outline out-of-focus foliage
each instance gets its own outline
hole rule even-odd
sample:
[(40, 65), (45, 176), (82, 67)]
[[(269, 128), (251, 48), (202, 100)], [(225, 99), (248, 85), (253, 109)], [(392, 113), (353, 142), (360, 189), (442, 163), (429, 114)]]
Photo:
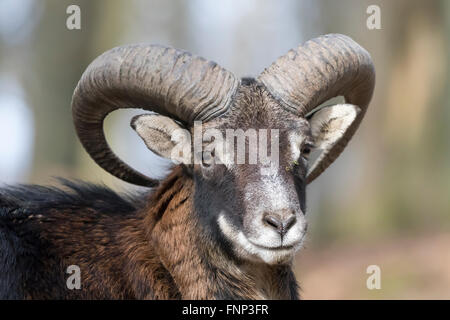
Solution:
[[(54, 183), (52, 176), (63, 176), (105, 183), (116, 189), (133, 188), (105, 173), (90, 160), (77, 141), (71, 121), (70, 102), (74, 87), (89, 62), (109, 48), (126, 43), (145, 42), (159, 43), (185, 49), (214, 60), (240, 76), (256, 75), (281, 54), (308, 39), (324, 33), (343, 33), (352, 37), (371, 52), (376, 66), (377, 83), (373, 101), (358, 132), (344, 153), (308, 190), (310, 233), (306, 251), (298, 256), (297, 271), (306, 298), (402, 298), (417, 297), (450, 298), (450, 259), (443, 252), (449, 252), (450, 202), (450, 106), (449, 75), (450, 3), (445, 0), (426, 1), (416, 0), (275, 1), (239, 0), (228, 1), (100, 0), (5, 0), (0, 3), (0, 116), (0, 155), (9, 161), (0, 162), (0, 182)], [(111, 145), (118, 154), (140, 170), (152, 175), (163, 176), (169, 163), (150, 153), (129, 127), (129, 119), (137, 111), (124, 111), (108, 117), (106, 129)], [(379, 264), (384, 275), (382, 291), (369, 291), (365, 286), (365, 268), (371, 264)], [(82, 30), (68, 30), (66, 9), (71, 3), (81, 7)], [(381, 9), (381, 30), (369, 30), (366, 26), (368, 5), (378, 5)], [(3, 130), (7, 124), (14, 125), (14, 129)]]

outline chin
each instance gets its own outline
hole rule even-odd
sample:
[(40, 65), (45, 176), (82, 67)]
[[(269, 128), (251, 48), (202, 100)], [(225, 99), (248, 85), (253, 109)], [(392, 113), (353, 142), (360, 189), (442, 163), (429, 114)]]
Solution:
[[(249, 260), (256, 262), (262, 262), (266, 264), (273, 265), (277, 265), (290, 264), (294, 258), (295, 254), (301, 247), (301, 241), (295, 245), (291, 246), (271, 248), (260, 245), (249, 240), (243, 248), (241, 252), (245, 255), (242, 251), (246, 252)], [(243, 244), (242, 240), (239, 244)]]
[(285, 248), (268, 249), (259, 247), (254, 245), (249, 242), (243, 247), (241, 242), (234, 245), (234, 250), (238, 257), (244, 260), (256, 263), (262, 263), (270, 265), (283, 265), (290, 264), (294, 257), (297, 250), (290, 248), (283, 249)]
[(262, 262), (269, 265), (283, 265), (291, 263), (295, 254), (295, 251), (291, 249), (278, 249), (274, 250), (260, 250), (256, 253), (252, 254), (253, 258), (252, 260), (256, 262)]

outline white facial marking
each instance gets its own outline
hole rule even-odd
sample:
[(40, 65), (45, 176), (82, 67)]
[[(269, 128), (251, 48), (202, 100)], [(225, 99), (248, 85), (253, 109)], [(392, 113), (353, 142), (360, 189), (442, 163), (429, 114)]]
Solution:
[(279, 244), (275, 246), (264, 246), (254, 243), (247, 238), (242, 231), (236, 229), (227, 219), (223, 211), (219, 216), (218, 221), (219, 227), (224, 235), (233, 243), (233, 248), (236, 254), (240, 257), (249, 259), (255, 261), (261, 260), (268, 264), (274, 264), (282, 262), (286, 262), (292, 259), (294, 253), (301, 248), (303, 241), (303, 234), (300, 240), (291, 247), (285, 249), (283, 248), (277, 248)]
[(262, 176), (261, 181), (257, 183), (251, 183), (246, 186), (245, 191), (247, 201), (251, 201), (255, 198), (252, 195), (253, 192), (261, 193), (267, 196), (266, 200), (267, 204), (266, 206), (268, 210), (273, 211), (277, 211), (285, 208), (289, 203), (288, 190), (279, 173), (274, 171), (271, 176)]
[(291, 155), (293, 161), (299, 159), (301, 151), (300, 148), (302, 142), (304, 138), (304, 137), (297, 132), (291, 132), (289, 135), (289, 141), (290, 145)]

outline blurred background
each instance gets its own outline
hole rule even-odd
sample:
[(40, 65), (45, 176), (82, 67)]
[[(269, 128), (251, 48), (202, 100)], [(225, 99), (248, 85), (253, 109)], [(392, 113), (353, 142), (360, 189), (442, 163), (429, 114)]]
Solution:
[[(295, 270), (305, 299), (398, 299), (419, 298), (450, 299), (450, 66), (448, 62), (450, 41), (450, 2), (445, 0), (422, 1), (416, 0), (379, 1), (285, 0), (188, 0), (181, 1), (105, 0), (1, 0), (0, 8), (0, 183), (58, 184), (54, 177), (76, 178), (105, 184), (121, 192), (136, 188), (109, 175), (92, 162), (77, 140), (72, 124), (70, 108), (71, 95), (83, 71), (95, 57), (114, 46), (138, 42), (158, 43), (184, 49), (213, 60), (239, 76), (256, 76), (279, 56), (308, 39), (327, 33), (346, 33), (367, 49), (375, 60), (377, 83), (373, 100), (363, 123), (344, 153), (324, 174), (310, 185), (308, 192), (309, 237), (305, 249), (296, 257)], [(129, 126), (130, 117), (140, 111), (117, 111), (106, 119), (106, 131), (112, 148), (130, 164), (149, 175), (163, 177), (170, 166), (169, 162), (152, 154)], [(68, 30), (66, 9), (73, 3), (81, 8), (81, 30)], [(368, 290), (366, 267), (377, 264), (381, 270), (381, 290)], [(369, 30), (366, 25), (368, 5), (377, 5), (381, 10), (381, 29)]]

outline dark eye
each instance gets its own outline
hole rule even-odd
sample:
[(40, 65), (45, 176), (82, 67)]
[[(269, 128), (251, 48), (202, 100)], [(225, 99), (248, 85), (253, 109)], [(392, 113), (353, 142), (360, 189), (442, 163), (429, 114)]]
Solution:
[(202, 155), (202, 166), (206, 168), (210, 168), (214, 161), (215, 151), (216, 150), (214, 150), (210, 152), (208, 151), (204, 151)]
[(301, 152), (302, 156), (306, 158), (309, 156), (312, 150), (313, 146), (310, 144), (306, 144), (302, 146)]

